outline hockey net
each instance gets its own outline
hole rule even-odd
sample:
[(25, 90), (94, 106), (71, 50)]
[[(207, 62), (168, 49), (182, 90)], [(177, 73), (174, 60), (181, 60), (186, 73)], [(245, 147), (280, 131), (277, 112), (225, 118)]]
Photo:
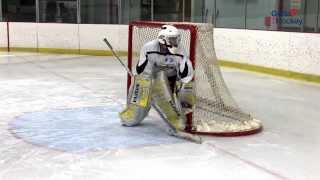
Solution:
[[(129, 27), (128, 58), (128, 67), (134, 71), (134, 67), (139, 59), (139, 53), (143, 45), (147, 42), (156, 39), (161, 26), (165, 24), (170, 24), (178, 28), (181, 33), (181, 45), (186, 49), (189, 54), (189, 57), (193, 65), (195, 74), (193, 82), (193, 90), (195, 97), (195, 105), (193, 106), (192, 113), (187, 114), (187, 126), (186, 131), (191, 133), (212, 135), (225, 136), (235, 136), (252, 134), (258, 132), (262, 129), (261, 121), (254, 119), (251, 115), (246, 113), (241, 110), (231, 95), (223, 79), (215, 53), (213, 37), (213, 28), (212, 24), (194, 23), (160, 22), (140, 22), (130, 22)], [(128, 76), (128, 87), (130, 86), (131, 80), (130, 76)]]

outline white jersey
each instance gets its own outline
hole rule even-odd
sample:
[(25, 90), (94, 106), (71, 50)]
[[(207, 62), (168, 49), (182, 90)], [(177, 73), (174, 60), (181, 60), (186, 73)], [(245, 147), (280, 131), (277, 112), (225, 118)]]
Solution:
[(173, 54), (168, 51), (166, 52), (160, 52), (160, 46), (158, 40), (152, 40), (154, 41), (147, 42), (142, 48), (140, 52), (140, 57), (139, 61), (136, 66), (136, 71), (138, 74), (143, 73), (147, 74), (151, 74), (159, 69), (165, 69), (166, 73), (168, 77), (172, 77), (176, 76), (177, 80), (181, 80), (184, 83), (191, 81), (193, 77), (193, 68), (188, 56), (186, 52), (181, 48), (179, 48), (176, 54)]

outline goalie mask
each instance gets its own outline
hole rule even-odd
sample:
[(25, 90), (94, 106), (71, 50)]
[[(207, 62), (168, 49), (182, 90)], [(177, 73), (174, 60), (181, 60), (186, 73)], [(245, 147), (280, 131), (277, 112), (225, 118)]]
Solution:
[(165, 45), (168, 49), (170, 53), (175, 54), (177, 51), (179, 44), (180, 46), (181, 36), (179, 30), (175, 27), (171, 25), (163, 25), (161, 28), (160, 32), (158, 33), (158, 37), (159, 43)]

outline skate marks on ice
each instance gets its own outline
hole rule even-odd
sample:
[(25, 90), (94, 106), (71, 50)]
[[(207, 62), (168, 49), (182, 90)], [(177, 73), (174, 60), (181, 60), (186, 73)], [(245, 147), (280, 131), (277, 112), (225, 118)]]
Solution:
[(154, 121), (149, 123), (150, 119), (146, 119), (140, 126), (132, 127), (125, 127), (120, 125), (120, 121), (118, 115), (122, 108), (120, 105), (111, 105), (109, 106), (85, 107), (78, 108), (62, 109), (26, 113), (17, 117), (9, 123), (9, 130), (14, 136), (32, 144), (60, 151), (76, 153), (83, 153), (92, 151), (124, 149), (129, 148), (156, 145), (184, 143), (187, 141), (170, 136), (165, 132), (165, 125)]

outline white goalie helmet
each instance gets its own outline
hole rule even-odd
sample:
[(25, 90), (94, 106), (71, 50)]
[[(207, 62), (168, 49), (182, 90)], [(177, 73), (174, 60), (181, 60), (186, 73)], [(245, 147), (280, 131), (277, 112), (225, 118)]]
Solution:
[(179, 44), (180, 46), (181, 36), (179, 30), (175, 27), (171, 25), (163, 25), (161, 28), (160, 32), (158, 34), (158, 39), (160, 44), (162, 44), (166, 45), (166, 46), (170, 52), (170, 53), (175, 54), (177, 51)]

